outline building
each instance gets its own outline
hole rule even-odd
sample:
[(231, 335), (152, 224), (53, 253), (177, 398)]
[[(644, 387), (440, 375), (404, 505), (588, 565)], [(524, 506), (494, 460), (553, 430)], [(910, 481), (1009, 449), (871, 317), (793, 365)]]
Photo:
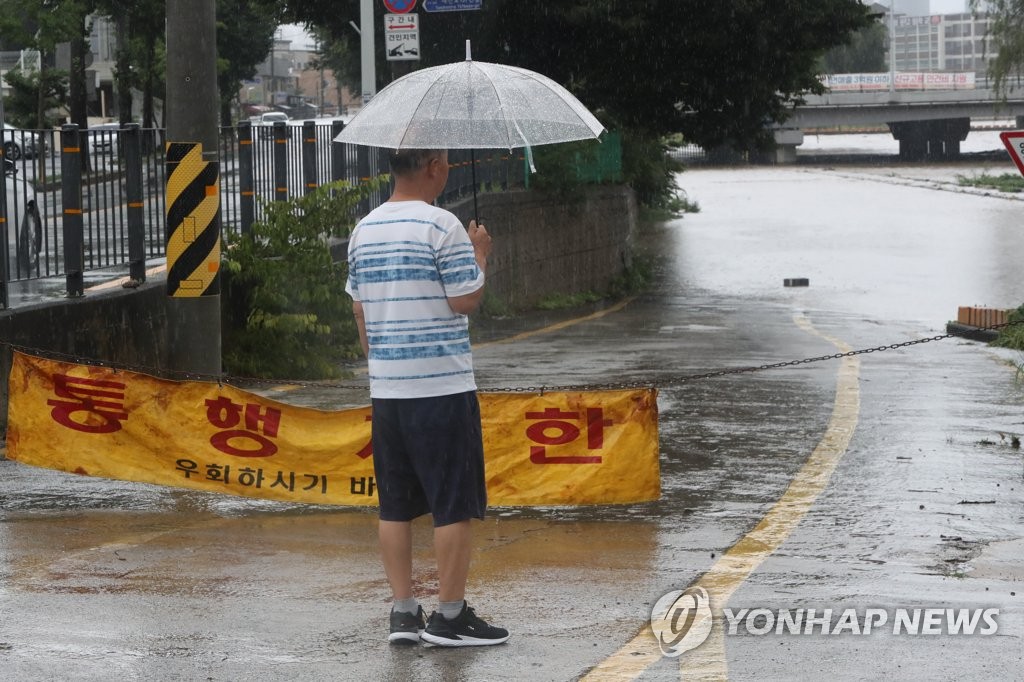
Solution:
[(941, 59), (943, 71), (975, 71), (979, 76), (986, 73), (989, 61), (995, 56), (990, 42), (987, 37), (992, 27), (992, 19), (986, 15), (975, 16), (968, 13), (943, 15), (942, 30), (943, 35)]
[[(891, 32), (889, 58), (895, 58), (895, 71), (908, 72), (953, 71), (972, 71), (981, 77), (987, 72), (988, 64), (994, 56), (988, 36), (993, 22), (987, 14), (964, 12), (949, 14), (915, 14), (922, 8), (927, 12), (929, 5), (928, 1), (898, 0), (895, 4), (896, 11), (894, 17), (887, 14), (882, 20)], [(873, 8), (884, 11), (888, 10), (883, 3), (876, 3)]]
[(244, 83), (239, 93), (239, 100), (243, 108), (256, 106), (273, 107), (304, 117), (310, 115), (310, 111), (327, 115), (346, 114), (351, 107), (357, 106), (357, 100), (348, 89), (337, 80), (331, 70), (315, 68), (317, 51), (303, 48), (296, 49), (290, 40), (275, 39), (271, 55), (257, 67), (257, 74), (253, 79)]

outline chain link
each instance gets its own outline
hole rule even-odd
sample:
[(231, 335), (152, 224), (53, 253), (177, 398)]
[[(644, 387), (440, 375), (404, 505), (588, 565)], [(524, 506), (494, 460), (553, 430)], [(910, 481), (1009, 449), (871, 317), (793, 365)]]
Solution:
[[(798, 366), (879, 352), (894, 350), (954, 338), (966, 338), (966, 333), (951, 332), (945, 334), (840, 353), (758, 365), (717, 369), (701, 373), (672, 376), (655, 381), (622, 381), (601, 383), (485, 388), (480, 390), (495, 393), (520, 393), (575, 392), (605, 390), (630, 390), (668, 387), (728, 376), (746, 374)], [(118, 363), (0, 341), (0, 345), (24, 353), (59, 361), (105, 367), (118, 371), (131, 371), (181, 381), (198, 381), (243, 387), (293, 385), (305, 388), (310, 387), (341, 390), (369, 390), (366, 383), (351, 383), (314, 380), (269, 379), (205, 373), (186, 372), (153, 366)], [(986, 327), (972, 328), (971, 333), (994, 331), (1024, 323), (1022, 319)]]

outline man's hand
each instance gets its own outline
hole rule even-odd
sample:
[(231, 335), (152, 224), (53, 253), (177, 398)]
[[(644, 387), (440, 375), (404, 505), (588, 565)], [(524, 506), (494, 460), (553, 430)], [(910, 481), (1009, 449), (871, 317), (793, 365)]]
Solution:
[[(478, 225), (475, 220), (471, 220), (467, 232), (474, 249), (475, 260), (481, 272), (486, 273), (487, 260), (491, 252), (492, 242), (490, 235), (483, 224)], [(454, 312), (461, 314), (471, 314), (482, 302), (484, 287), (482, 286), (470, 294), (448, 298), (449, 305)]]
[(481, 270), (486, 271), (486, 264), (492, 248), (492, 241), (491, 237), (482, 223), (478, 225), (475, 220), (471, 220), (467, 231), (471, 242), (473, 244), (476, 261)]

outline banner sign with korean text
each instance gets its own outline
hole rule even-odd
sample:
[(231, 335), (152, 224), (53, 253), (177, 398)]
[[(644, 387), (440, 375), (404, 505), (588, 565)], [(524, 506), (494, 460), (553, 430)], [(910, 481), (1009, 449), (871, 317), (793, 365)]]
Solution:
[[(282, 501), (340, 505), (376, 505), (376, 495), (370, 439), (370, 408), (326, 411), (288, 405), (231, 386), (212, 383), (170, 381), (127, 371), (48, 360), (15, 352), (10, 376), (7, 457), (22, 463), (84, 475), (173, 486)], [(612, 391), (480, 394), (489, 504), (497, 506), (568, 505), (631, 503), (657, 499), (660, 494), (656, 393), (655, 389)]]

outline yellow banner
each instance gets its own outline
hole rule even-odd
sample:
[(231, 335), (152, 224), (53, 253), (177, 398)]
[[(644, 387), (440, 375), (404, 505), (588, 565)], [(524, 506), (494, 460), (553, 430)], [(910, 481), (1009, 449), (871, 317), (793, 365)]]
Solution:
[[(9, 385), (8, 458), (27, 464), (80, 474), (294, 502), (341, 505), (376, 505), (376, 494), (370, 440), (370, 408), (326, 411), (288, 405), (229, 386), (210, 383), (168, 381), (137, 373), (52, 361), (15, 352)], [(646, 390), (529, 394), (480, 394), (489, 504), (499, 506), (629, 503), (658, 499), (660, 492), (656, 390)]]

